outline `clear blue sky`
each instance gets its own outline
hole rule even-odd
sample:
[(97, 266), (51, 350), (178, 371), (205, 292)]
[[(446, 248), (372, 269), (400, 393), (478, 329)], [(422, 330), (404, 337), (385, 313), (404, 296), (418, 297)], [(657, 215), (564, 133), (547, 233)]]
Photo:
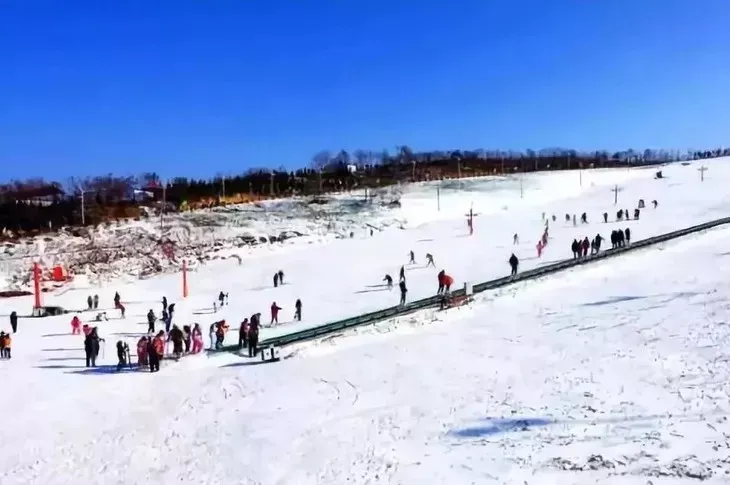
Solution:
[(0, 180), (31, 176), (65, 180), (67, 176), (155, 171), (164, 175), (209, 176), (243, 171), (250, 166), (306, 166), (319, 149), (389, 148), (406, 143), (415, 149), (572, 147), (580, 149), (637, 147), (695, 148), (730, 144), (730, 0), (288, 0), (0, 0)]

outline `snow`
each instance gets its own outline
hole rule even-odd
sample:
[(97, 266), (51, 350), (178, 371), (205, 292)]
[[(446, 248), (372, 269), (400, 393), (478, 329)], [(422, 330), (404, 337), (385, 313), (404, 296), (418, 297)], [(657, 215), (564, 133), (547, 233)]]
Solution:
[[(0, 376), (7, 392), (0, 409), (6, 420), (0, 451), (1, 484), (132, 483), (136, 482), (228, 484), (455, 483), (689, 483), (691, 476), (707, 476), (707, 483), (726, 483), (730, 473), (730, 437), (726, 310), (730, 307), (728, 284), (730, 229), (718, 229), (630, 255), (481, 295), (473, 306), (446, 312), (427, 311), (282, 350), (284, 361), (266, 365), (230, 353), (187, 357), (177, 363), (164, 362), (161, 373), (113, 372), (116, 339), (133, 341), (146, 330), (145, 313), (165, 295), (174, 303), (180, 296), (180, 274), (97, 283), (79, 280), (62, 294), (45, 294), (45, 303), (81, 309), (88, 294), (99, 293), (109, 313), (115, 289), (127, 304), (127, 318), (98, 324), (107, 344), (98, 369), (85, 369), (82, 338), (69, 335), (69, 316), (21, 320), (13, 342), (13, 360), (0, 362)], [(435, 255), (437, 268), (406, 267), (411, 299), (433, 295), (436, 271), (443, 266), (459, 285), (505, 275), (510, 251), (516, 251), (523, 269), (568, 257), (571, 239), (630, 226), (636, 240), (727, 215), (730, 199), (722, 185), (730, 169), (722, 159), (711, 163), (702, 184), (695, 164), (663, 167), (665, 179), (654, 180), (654, 169), (584, 171), (581, 188), (576, 173), (525, 175), (520, 199), (519, 177), (466, 180), (441, 185), (441, 212), (435, 209), (434, 183), (402, 187), (401, 209), (386, 216), (400, 225), (369, 236), (364, 227), (355, 237), (308, 244), (262, 245), (241, 261), (211, 261), (190, 274), (191, 298), (176, 303), (176, 323), (201, 322), (205, 334), (212, 319), (226, 318), (232, 325), (277, 301), (288, 321), (296, 297), (304, 302), (304, 321), (263, 329), (262, 338), (398, 303), (395, 291), (365, 292), (388, 272), (395, 276), (412, 248), (421, 264), (427, 251)], [(532, 259), (544, 212), (558, 216), (543, 260)], [(603, 224), (597, 220), (605, 210), (613, 222), (617, 208), (633, 209), (640, 197), (647, 203), (639, 221)], [(0, 299), (0, 314), (27, 313), (33, 297)], [(214, 315), (207, 312), (219, 290), (229, 291), (232, 304)], [(586, 211), (590, 225), (564, 224), (564, 215)], [(466, 236), (465, 214), (474, 204), (475, 236)], [(283, 268), (288, 285), (271, 288), (271, 275)], [(613, 206), (613, 184), (621, 185), (618, 207)], [(512, 233), (519, 233), (522, 243), (513, 249)]]

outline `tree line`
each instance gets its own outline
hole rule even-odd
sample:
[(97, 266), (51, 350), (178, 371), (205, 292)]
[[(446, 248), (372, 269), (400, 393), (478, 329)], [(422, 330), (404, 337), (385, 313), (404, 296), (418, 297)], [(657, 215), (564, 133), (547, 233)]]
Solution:
[(68, 180), (64, 183), (37, 178), (0, 185), (0, 228), (5, 236), (53, 230), (66, 226), (95, 225), (105, 221), (140, 217), (144, 206), (159, 207), (164, 198), (166, 210), (215, 206), (274, 197), (307, 196), (369, 187), (374, 188), (401, 182), (432, 180), (447, 178), (528, 172), (543, 170), (563, 170), (658, 164), (681, 160), (704, 159), (730, 155), (730, 149), (691, 151), (650, 150), (600, 151), (589, 152), (558, 148), (519, 151), (507, 150), (484, 150), (416, 151), (406, 145), (400, 145), (392, 152), (387, 150), (321, 151), (314, 154), (308, 167), (296, 170), (255, 168), (241, 174), (199, 179), (178, 177), (163, 181), (154, 171), (133, 176), (108, 175)]

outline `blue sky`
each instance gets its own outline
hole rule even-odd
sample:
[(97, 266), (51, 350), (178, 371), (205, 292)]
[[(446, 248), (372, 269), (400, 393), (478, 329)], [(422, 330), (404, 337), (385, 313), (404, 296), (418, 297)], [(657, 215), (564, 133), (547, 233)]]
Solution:
[(730, 144), (730, 3), (726, 0), (345, 0), (0, 0), (0, 180), (33, 176), (62, 180), (71, 175), (156, 171), (164, 176), (206, 177), (264, 166), (303, 167), (319, 149), (389, 148), (406, 143), (415, 149), (572, 147), (580, 149), (644, 147), (695, 148)]

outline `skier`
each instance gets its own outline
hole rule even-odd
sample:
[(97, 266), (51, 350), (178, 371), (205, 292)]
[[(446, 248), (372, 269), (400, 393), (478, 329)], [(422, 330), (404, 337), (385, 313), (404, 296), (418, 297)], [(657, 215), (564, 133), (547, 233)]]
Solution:
[(165, 295), (164, 297), (163, 295), (162, 300), (163, 312), (167, 311), (168, 307), (168, 301)]
[(387, 273), (383, 279), (386, 283), (387, 287), (389, 290), (392, 289), (393, 284), (393, 280), (391, 276), (388, 274)]
[(93, 297), (93, 307), (95, 310), (98, 309), (99, 305), (99, 295), (97, 294), (96, 293)]
[(270, 309), (271, 313), (271, 320), (270, 324), (278, 323), (278, 313), (282, 308), (277, 305), (275, 301), (271, 305)]
[(400, 270), (399, 279), (401, 281), (405, 281), (405, 273), (404, 266), (402, 266)]
[(224, 292), (221, 291), (218, 296), (219, 306), (222, 308), (224, 306), (225, 302), (225, 296)]
[(511, 257), (509, 259), (509, 263), (511, 267), (511, 276), (515, 276), (517, 273), (519, 262), (518, 258), (512, 253)]
[(259, 332), (260, 313), (256, 313), (251, 317), (248, 329), (248, 339), (249, 357), (256, 357), (258, 348)]
[(658, 205), (658, 204), (657, 200), (652, 200), (652, 204), (654, 209), (656, 209)]
[(93, 299), (91, 295), (90, 294), (87, 298), (87, 308), (88, 310), (92, 310), (93, 308)]
[(537, 257), (540, 258), (543, 250), (543, 241), (541, 240), (539, 240), (536, 246), (537, 252)]
[(127, 355), (129, 348), (127, 343), (120, 340), (116, 343), (118, 362), (116, 369), (118, 373), (121, 369), (127, 365)]
[(184, 335), (177, 325), (173, 325), (173, 326), (169, 333), (168, 341), (172, 341), (173, 345), (173, 356), (177, 361), (182, 356), (183, 350), (183, 339)]
[(12, 311), (9, 318), (11, 327), (13, 333), (17, 333), (17, 330), (18, 316), (16, 311)]
[(154, 334), (155, 330), (155, 323), (157, 319), (152, 309), (150, 309), (147, 315), (148, 327), (148, 333), (153, 334)]
[(148, 340), (147, 336), (142, 336), (139, 340), (137, 344), (137, 349), (138, 365), (140, 368), (144, 368), (148, 367), (149, 363), (148, 354)]
[(631, 235), (630, 229), (628, 228), (627, 227), (624, 231), (624, 232), (626, 243), (630, 245)]
[(202, 350), (204, 346), (203, 342), (202, 331), (198, 323), (195, 323), (192, 330), (192, 334), (193, 346), (192, 350), (193, 354), (197, 354)]
[(406, 301), (406, 297), (407, 291), (406, 282), (404, 279), (399, 282), (400, 294), (400, 305), (405, 305)]
[(607, 223), (608, 215), (607, 211), (606, 213), (605, 211), (603, 214), (604, 223)]
[(90, 333), (85, 338), (84, 346), (86, 357), (86, 367), (96, 367), (96, 358), (98, 357), (100, 346), (100, 341), (104, 341), (98, 335), (97, 327), (93, 327)]
[(277, 288), (279, 285), (279, 274), (277, 273), (275, 273), (273, 279), (273, 283), (275, 288)]
[(587, 215), (584, 211), (581, 216), (581, 222), (582, 224), (586, 224), (588, 223), (587, 219)]
[(281, 270), (279, 270), (277, 274), (278, 274), (279, 282), (280, 285), (284, 285), (284, 272)]
[(575, 214), (573, 214), (572, 219), (573, 226), (576, 226), (577, 225), (576, 218)]
[(120, 296), (118, 292), (115, 292), (114, 301), (114, 306), (115, 308), (119, 308), (121, 304), (121, 300)]
[(81, 321), (77, 314), (72, 318), (71, 325), (72, 331), (72, 335), (79, 335), (81, 332)]
[(409, 253), (410, 258), (409, 260), (409, 264), (415, 264), (415, 256), (413, 251), (411, 250)]
[(433, 255), (429, 253), (426, 254), (427, 263), (427, 267), (430, 266), (436, 267), (433, 259)]
[(634, 219), (637, 220), (640, 218), (640, 208), (639, 210), (638, 208), (634, 210)]
[(244, 318), (240, 325), (239, 330), (239, 336), (238, 349), (240, 350), (245, 347), (249, 347), (248, 346), (247, 336), (249, 327), (249, 322), (248, 318)]
[(297, 321), (301, 321), (302, 315), (302, 304), (300, 299), (297, 299), (295, 303), (295, 314), (294, 319)]
[(439, 295), (443, 293), (445, 285), (444, 286), (445, 270), (441, 270), (437, 275), (438, 282), (438, 286), (437, 295)]
[(513, 245), (518, 245), (519, 243), (519, 237), (517, 233), (516, 232), (513, 236)]
[(599, 234), (598, 233), (594, 239), (595, 243), (595, 250), (597, 254), (600, 250), (603, 238), (601, 238), (603, 237)]
[(588, 238), (589, 237), (585, 237), (582, 243), (582, 255), (584, 258), (587, 257), (589, 248), (590, 248), (590, 242)]

